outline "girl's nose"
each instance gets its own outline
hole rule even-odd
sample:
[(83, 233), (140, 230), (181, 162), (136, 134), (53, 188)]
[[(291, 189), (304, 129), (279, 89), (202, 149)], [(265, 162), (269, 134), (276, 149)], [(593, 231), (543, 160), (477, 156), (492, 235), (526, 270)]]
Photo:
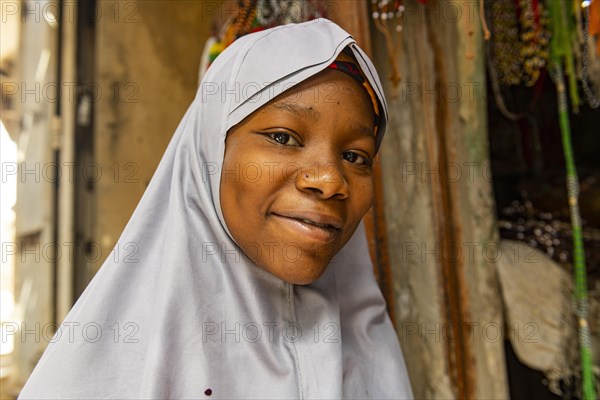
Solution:
[(316, 194), (323, 199), (328, 199), (334, 197), (341, 199), (347, 198), (349, 194), (349, 185), (342, 170), (342, 166), (338, 163), (329, 161), (331, 162), (318, 162), (303, 168), (299, 168), (296, 177), (296, 186), (299, 190)]

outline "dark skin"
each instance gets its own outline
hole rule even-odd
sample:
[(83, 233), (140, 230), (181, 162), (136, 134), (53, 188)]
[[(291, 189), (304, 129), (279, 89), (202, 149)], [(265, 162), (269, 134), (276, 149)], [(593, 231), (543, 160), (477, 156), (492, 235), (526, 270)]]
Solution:
[(350, 75), (330, 69), (326, 69), (284, 93), (256, 111), (228, 132), (220, 190), (221, 205), (226, 224), (236, 242), (255, 264), (283, 280), (293, 284), (309, 284), (320, 277), (332, 259), (349, 240), (373, 201), (373, 179), (372, 164), (375, 153), (373, 106), (365, 90)]

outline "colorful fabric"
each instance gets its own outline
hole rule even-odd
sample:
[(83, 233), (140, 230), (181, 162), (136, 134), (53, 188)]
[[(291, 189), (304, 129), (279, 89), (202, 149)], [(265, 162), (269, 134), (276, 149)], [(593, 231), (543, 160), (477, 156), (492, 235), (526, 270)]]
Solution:
[(365, 89), (371, 100), (374, 112), (374, 127), (375, 125), (374, 135), (377, 136), (380, 118), (380, 106), (374, 91), (366, 78), (358, 67), (354, 62), (340, 60), (344, 54), (341, 54), (339, 58), (327, 67), (330, 68), (335, 69), (350, 75)]

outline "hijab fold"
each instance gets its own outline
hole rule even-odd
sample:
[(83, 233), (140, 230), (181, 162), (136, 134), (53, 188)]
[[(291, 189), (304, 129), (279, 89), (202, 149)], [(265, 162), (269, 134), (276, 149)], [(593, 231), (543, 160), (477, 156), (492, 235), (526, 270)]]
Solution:
[[(226, 49), (209, 68), (195, 98), (178, 127), (146, 191), (115, 247), (119, 252), (112, 252), (67, 317), (39, 362), (19, 399), (126, 399), (272, 398), (276, 399), (341, 398), (413, 398), (398, 341), (386, 311), (385, 303), (374, 278), (362, 223), (348, 244), (339, 252), (321, 278), (307, 286), (288, 284), (254, 265), (237, 246), (224, 223), (219, 196), (220, 175), (227, 131), (277, 95), (326, 68), (346, 46), (350, 47), (383, 106), (385, 124), (387, 110), (382, 88), (373, 65), (348, 33), (326, 19), (281, 26), (242, 37)], [(378, 141), (383, 135), (385, 125), (379, 130)]]

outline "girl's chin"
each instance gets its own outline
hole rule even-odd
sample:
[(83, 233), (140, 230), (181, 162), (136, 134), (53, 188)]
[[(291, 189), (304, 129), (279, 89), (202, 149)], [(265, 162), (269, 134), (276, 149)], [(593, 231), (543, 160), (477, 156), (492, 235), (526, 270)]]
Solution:
[(276, 266), (260, 266), (265, 270), (273, 275), (286, 282), (291, 284), (304, 285), (310, 284), (319, 279), (326, 269), (329, 263), (329, 262), (312, 263), (308, 262), (297, 261), (292, 263), (288, 262), (284, 262)]

